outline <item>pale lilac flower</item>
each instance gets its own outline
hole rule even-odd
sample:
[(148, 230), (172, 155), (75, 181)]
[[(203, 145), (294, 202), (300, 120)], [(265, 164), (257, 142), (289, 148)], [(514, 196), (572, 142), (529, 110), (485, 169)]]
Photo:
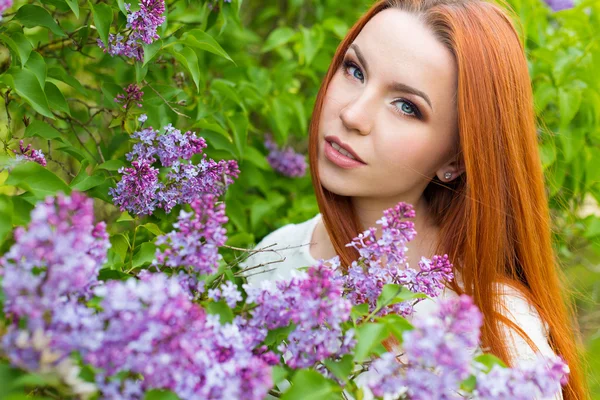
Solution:
[(138, 117), (138, 121), (143, 124), (145, 121), (146, 123), (147, 118), (148, 118), (146, 114), (142, 114)]
[(279, 149), (270, 135), (266, 135), (264, 145), (270, 152), (266, 159), (274, 170), (285, 176), (292, 177), (301, 177), (305, 175), (307, 166), (304, 155), (297, 153), (291, 148)]
[(238, 291), (236, 286), (231, 281), (227, 281), (224, 285), (223, 283), (219, 288), (209, 289), (208, 293), (208, 297), (216, 301), (224, 300), (230, 308), (234, 308), (238, 302), (243, 299), (241, 293)]
[[(163, 133), (150, 127), (134, 132), (131, 137), (140, 141), (133, 145), (133, 150), (125, 155), (128, 160), (137, 160), (138, 164), (148, 166), (158, 161), (162, 166), (171, 168), (159, 183), (157, 173), (154, 181), (154, 170), (152, 176), (152, 185), (147, 184), (145, 180), (137, 185), (130, 177), (124, 176), (123, 181), (127, 177), (128, 185), (142, 188), (145, 196), (143, 204), (149, 204), (145, 207), (137, 206), (141, 199), (129, 198), (135, 192), (118, 188), (111, 191), (116, 204), (134, 214), (151, 214), (156, 207), (163, 208), (168, 214), (174, 206), (181, 204), (188, 204), (203, 194), (212, 194), (220, 197), (239, 174), (238, 166), (236, 160), (221, 160), (217, 162), (208, 158), (205, 153), (198, 164), (193, 164), (191, 158), (195, 155), (201, 153), (206, 146), (206, 141), (191, 131), (183, 133), (168, 123)], [(121, 204), (132, 204), (136, 207), (128, 207)], [(131, 169), (123, 169), (124, 172), (132, 173)], [(141, 172), (148, 173), (145, 169)]]
[(285, 327), (292, 323), (296, 326), (288, 336), (288, 339), (277, 348), (286, 355), (286, 363), (292, 368), (305, 368), (332, 356), (340, 356), (351, 350), (355, 343), (352, 329), (345, 333), (342, 332), (341, 324), (349, 318), (351, 306), (350, 302), (342, 297), (343, 286), (334, 269), (320, 262), (316, 265), (308, 268), (307, 272), (287, 280), (278, 281), (271, 285), (266, 284), (260, 288), (244, 285), (248, 295), (246, 302), (257, 304), (252, 311), (252, 317), (245, 328), (259, 341), (265, 336), (268, 330)]
[(198, 273), (208, 275), (215, 273), (222, 257), (218, 252), (219, 247), (223, 246), (227, 240), (226, 229), (222, 226), (229, 220), (225, 214), (225, 207), (224, 203), (217, 204), (215, 196), (211, 194), (205, 194), (190, 203), (192, 211), (188, 212), (181, 210), (177, 221), (174, 225), (175, 230), (167, 234), (157, 237), (155, 243), (160, 246), (166, 244), (165, 250), (157, 249), (154, 264), (176, 268), (180, 267), (193, 270)]
[(157, 28), (164, 22), (165, 18), (162, 14), (165, 10), (164, 0), (140, 0), (140, 10), (131, 13), (129, 3), (125, 3), (125, 7), (128, 14), (127, 17), (126, 31), (116, 34), (109, 34), (109, 40), (108, 47), (99, 38), (97, 41), (99, 47), (113, 56), (118, 55), (122, 55), (126, 57), (133, 58), (138, 61), (142, 61), (144, 56), (143, 45), (151, 43), (158, 39)]
[(163, 187), (158, 181), (158, 169), (152, 167), (147, 160), (143, 159), (139, 161), (133, 161), (131, 168), (122, 167), (117, 171), (124, 175), (118, 183), (116, 188), (109, 188), (109, 193), (113, 198), (114, 204), (120, 207), (121, 211), (128, 211), (129, 213), (143, 215), (151, 214), (158, 205), (157, 193)]
[(114, 101), (119, 104), (121, 104), (123, 109), (127, 109), (130, 103), (137, 103), (137, 106), (141, 108), (142, 106), (141, 102), (144, 92), (140, 89), (138, 85), (134, 84), (130, 84), (125, 90), (125, 94), (118, 94)]
[(566, 385), (569, 372), (568, 366), (560, 356), (548, 357), (542, 357), (538, 355), (536, 359), (522, 362), (514, 368), (505, 368), (495, 365), (487, 374), (480, 370), (475, 373), (476, 379), (476, 386), (474, 391), (475, 399), (498, 400), (504, 399), (527, 400), (540, 397), (548, 398), (556, 394), (560, 389), (560, 385)]
[[(444, 283), (453, 279), (452, 265), (447, 255), (441, 256), (435, 256), (430, 260), (422, 257), (419, 263), (419, 270), (410, 268), (406, 262), (406, 243), (415, 237), (414, 223), (405, 219), (414, 218), (415, 214), (411, 205), (401, 202), (394, 207), (384, 211), (384, 216), (376, 222), (381, 226), (381, 238), (377, 239), (376, 234), (377, 230), (373, 226), (357, 236), (346, 246), (356, 248), (359, 253), (359, 259), (351, 264), (347, 273), (343, 278), (347, 295), (354, 305), (368, 303), (370, 312), (374, 311), (379, 297), (385, 284), (396, 284), (404, 286), (413, 292), (423, 293), (432, 297), (438, 296), (444, 287)], [(376, 314), (381, 316), (391, 312), (406, 316), (412, 314), (413, 306), (423, 299), (416, 299), (395, 304), (383, 308)]]
[(572, 8), (574, 7), (574, 0), (545, 0), (545, 1), (551, 8), (554, 12)]
[(31, 149), (31, 144), (28, 144), (26, 148), (23, 145), (23, 140), (19, 140), (19, 147), (20, 153), (15, 150), (12, 151), (16, 154), (16, 160), (26, 160), (35, 162), (43, 166), (47, 166), (47, 162), (43, 153), (42, 150)]
[[(106, 326), (100, 349), (83, 353), (85, 361), (104, 371), (97, 376), (96, 384), (109, 398), (140, 399), (142, 393), (153, 388), (170, 389), (182, 399), (232, 399), (236, 398), (263, 399), (272, 385), (271, 368), (262, 354), (255, 355), (249, 345), (249, 337), (234, 323), (220, 324), (218, 316), (208, 314), (198, 305), (192, 302), (177, 280), (169, 278), (160, 272), (155, 274), (144, 272), (136, 279), (125, 281), (109, 281), (105, 287), (98, 290), (97, 294), (103, 298), (99, 317)], [(128, 375), (115, 379), (117, 373), (126, 371), (143, 375), (143, 380), (135, 380)]]

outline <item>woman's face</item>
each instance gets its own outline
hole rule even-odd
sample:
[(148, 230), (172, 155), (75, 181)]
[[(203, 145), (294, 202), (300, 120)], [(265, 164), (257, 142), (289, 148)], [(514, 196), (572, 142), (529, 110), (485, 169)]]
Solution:
[[(457, 73), (454, 58), (448, 49), (438, 41), (426, 26), (413, 15), (397, 9), (386, 9), (373, 17), (365, 26), (346, 53), (344, 62), (336, 72), (327, 90), (319, 126), (319, 173), (322, 184), (327, 190), (343, 196), (370, 197), (404, 197), (417, 200), (429, 181), (437, 174), (443, 180), (444, 172), (453, 172), (453, 179), (461, 172), (451, 160), (458, 140), (456, 103)], [(342, 143), (351, 147), (364, 164), (343, 167), (330, 159), (337, 154), (328, 142), (335, 135)]]

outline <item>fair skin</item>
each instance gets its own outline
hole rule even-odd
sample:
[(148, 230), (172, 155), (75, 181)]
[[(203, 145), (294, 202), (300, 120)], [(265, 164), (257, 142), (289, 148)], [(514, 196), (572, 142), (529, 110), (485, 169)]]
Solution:
[[(329, 85), (320, 119), (318, 164), (321, 183), (328, 190), (339, 195), (349, 196), (363, 227), (378, 227), (376, 221), (381, 218), (383, 211), (402, 201), (413, 204), (416, 214), (414, 221), (417, 237), (408, 243), (407, 262), (414, 268), (421, 256), (432, 257), (439, 230), (431, 221), (422, 192), (436, 175), (444, 182), (450, 182), (464, 172), (464, 167), (454, 161), (458, 139), (457, 105), (454, 98), (457, 86), (457, 71), (455, 61), (451, 53), (415, 15), (396, 9), (387, 9), (374, 16), (365, 26), (345, 54), (344, 61), (353, 65), (341, 65)], [(334, 135), (353, 148), (366, 165), (350, 169), (344, 169), (331, 162), (324, 154), (325, 139), (326, 135)], [(332, 257), (336, 254), (323, 224), (319, 221), (313, 234), (310, 252), (315, 259)], [(394, 82), (406, 85), (418, 90), (423, 97), (404, 89), (390, 87)], [(443, 175), (453, 173), (449, 180)]]

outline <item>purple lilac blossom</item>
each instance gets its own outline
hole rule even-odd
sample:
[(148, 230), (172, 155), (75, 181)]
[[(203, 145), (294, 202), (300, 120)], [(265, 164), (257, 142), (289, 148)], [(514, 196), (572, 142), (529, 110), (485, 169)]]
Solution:
[(19, 140), (19, 147), (20, 153), (15, 150), (12, 151), (16, 154), (16, 160), (26, 160), (35, 162), (43, 166), (47, 166), (47, 162), (43, 153), (42, 150), (31, 149), (31, 144), (28, 144), (26, 148), (23, 145), (23, 140)]
[(121, 104), (123, 109), (127, 109), (130, 103), (137, 103), (137, 106), (141, 108), (142, 106), (141, 102), (144, 92), (140, 90), (139, 86), (136, 84), (130, 84), (125, 90), (125, 94), (118, 94), (114, 101), (119, 104)]
[[(124, 282), (110, 281), (103, 287), (97, 289), (97, 294), (103, 298), (99, 318), (106, 324), (100, 349), (84, 353), (84, 360), (105, 372), (97, 375), (97, 384), (107, 398), (141, 399), (145, 391), (154, 388), (170, 389), (182, 399), (208, 398), (213, 399), (230, 399), (234, 398), (263, 399), (272, 385), (271, 368), (262, 354), (254, 354), (249, 344), (251, 340), (235, 323), (219, 324), (219, 316), (206, 314), (203, 308), (192, 302), (177, 280), (160, 273), (143, 272), (137, 279), (131, 279)], [(123, 382), (109, 378), (122, 371), (142, 374), (145, 379), (136, 381), (126, 377)]]
[(140, 10), (131, 13), (129, 3), (124, 4), (127, 13), (127, 17), (126, 31), (116, 34), (109, 34), (109, 39), (108, 48), (100, 39), (96, 39), (99, 46), (105, 53), (108, 52), (111, 56), (120, 55), (142, 61), (144, 56), (143, 45), (152, 43), (160, 37), (157, 33), (157, 29), (165, 20), (163, 14), (165, 10), (164, 0), (140, 0)]
[(93, 389), (71, 374), (76, 369), (68, 358), (71, 352), (78, 349), (82, 342), (91, 347), (97, 345), (99, 337), (90, 333), (100, 328), (93, 310), (86, 307), (82, 302), (91, 298), (93, 288), (101, 283), (97, 279), (99, 270), (105, 261), (110, 244), (104, 222), (93, 224), (93, 201), (81, 193), (73, 192), (69, 197), (60, 193), (55, 197), (49, 197), (37, 204), (31, 213), (31, 220), (26, 228), (17, 226), (14, 233), (15, 242), (8, 252), (0, 259), (0, 274), (3, 278), (2, 289), (5, 297), (4, 311), (12, 321), (2, 339), (2, 346), (12, 364), (33, 372), (45, 374), (56, 374), (75, 391), (82, 395)]
[(158, 180), (158, 169), (152, 167), (146, 159), (141, 160), (132, 162), (132, 167), (128, 168), (122, 167), (117, 171), (124, 175), (118, 183), (116, 188), (109, 188), (109, 193), (113, 198), (114, 204), (120, 207), (120, 211), (127, 211), (133, 214), (141, 214), (139, 215), (151, 214), (158, 205), (158, 192), (162, 189), (162, 185)]
[(146, 114), (142, 114), (138, 117), (138, 121), (142, 124), (146, 122), (148, 117), (147, 116)]
[[(162, 208), (168, 213), (177, 204), (188, 204), (206, 192), (220, 197), (239, 174), (237, 162), (233, 160), (221, 160), (217, 162), (208, 158), (205, 153), (198, 164), (192, 164), (191, 158), (206, 148), (206, 141), (191, 131), (183, 133), (168, 123), (163, 134), (150, 127), (134, 132), (131, 137), (140, 141), (133, 145), (133, 150), (125, 155), (128, 160), (134, 160), (145, 168), (137, 167), (139, 173), (133, 169), (122, 169), (126, 174), (116, 188), (110, 191), (116, 205), (120, 206), (122, 211), (126, 210), (134, 214), (151, 214), (156, 207)], [(171, 168), (162, 181), (158, 183), (158, 171), (149, 166), (158, 161), (164, 167)], [(135, 194), (141, 192), (141, 197)]]
[(284, 176), (293, 177), (301, 177), (305, 175), (307, 166), (304, 155), (297, 153), (291, 148), (279, 149), (270, 135), (266, 135), (264, 145), (269, 151), (269, 155), (267, 156), (267, 160), (273, 169)]
[(223, 283), (219, 288), (209, 289), (208, 293), (208, 297), (213, 300), (218, 301), (223, 300), (231, 308), (235, 308), (238, 302), (243, 299), (241, 293), (238, 291), (236, 286), (231, 281), (227, 281), (224, 285)]
[(572, 8), (574, 7), (574, 0), (545, 0), (545, 1), (551, 8), (554, 12)]
[(190, 268), (197, 273), (207, 275), (214, 274), (217, 270), (218, 264), (222, 257), (218, 252), (219, 247), (223, 246), (227, 239), (226, 230), (223, 226), (228, 220), (225, 211), (224, 203), (217, 204), (216, 197), (211, 194), (204, 194), (200, 198), (193, 200), (191, 204), (192, 212), (181, 210), (177, 222), (173, 225), (176, 230), (157, 238), (155, 243), (160, 246), (166, 243), (166, 248), (157, 250), (153, 264), (176, 268), (180, 267)]
[[(381, 239), (376, 238), (376, 229), (372, 227), (357, 236), (346, 246), (356, 248), (359, 253), (359, 259), (353, 262), (348, 269), (348, 273), (343, 277), (347, 296), (351, 300), (353, 305), (368, 303), (371, 312), (375, 310), (377, 301), (385, 284), (397, 284), (402, 285), (414, 292), (420, 292), (432, 297), (438, 296), (444, 286), (444, 282), (453, 279), (452, 265), (447, 255), (441, 256), (436, 255), (430, 260), (422, 257), (419, 263), (419, 270), (410, 268), (406, 262), (405, 253), (408, 249), (405, 244), (416, 236), (413, 222), (403, 220), (407, 218), (414, 218), (415, 214), (412, 205), (400, 202), (395, 207), (385, 210), (382, 218), (376, 222), (381, 226)], [(391, 312), (406, 316), (412, 314), (413, 306), (423, 299), (418, 299), (395, 304), (385, 307), (379, 311), (377, 315), (385, 315)]]
[(412, 322), (415, 329), (403, 332), (403, 362), (390, 352), (373, 362), (372, 367), (366, 374), (362, 384), (370, 389), (374, 395), (381, 397), (386, 396), (396, 397), (406, 393), (410, 399), (448, 399), (461, 398), (457, 394), (461, 382), (468, 377), (471, 371), (471, 361), (479, 340), (482, 316), (470, 297), (462, 294), (459, 298), (441, 299), (435, 312), (423, 315), (416, 314)]
[[(350, 302), (342, 297), (343, 286), (335, 267), (336, 259), (332, 259), (335, 268), (326, 265), (322, 260), (304, 272), (288, 280), (274, 282), (265, 282), (261, 288), (243, 285), (248, 294), (247, 303), (255, 303), (257, 307), (252, 310), (252, 317), (245, 326), (246, 330), (253, 332), (252, 336), (259, 340), (266, 335), (266, 331), (287, 326), (293, 322), (294, 327), (286, 342), (281, 344), (277, 350), (285, 353), (286, 363), (292, 368), (305, 368), (332, 356), (340, 356), (351, 350), (355, 343), (352, 329), (343, 334), (341, 324), (349, 318), (351, 306)], [(339, 267), (339, 258), (336, 263)]]
[(566, 385), (569, 372), (569, 367), (560, 356), (556, 356), (547, 358), (539, 356), (533, 360), (524, 361), (514, 368), (503, 368), (495, 364), (487, 374), (480, 371), (475, 372), (476, 384), (474, 392), (474, 399), (499, 400), (503, 399), (526, 400), (534, 398), (548, 398), (554, 395), (559, 390), (559, 384)]

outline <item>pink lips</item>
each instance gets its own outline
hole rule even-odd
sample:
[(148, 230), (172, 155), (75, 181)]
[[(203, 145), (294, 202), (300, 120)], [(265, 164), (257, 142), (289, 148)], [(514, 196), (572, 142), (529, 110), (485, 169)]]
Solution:
[[(329, 141), (325, 140), (324, 149), (325, 156), (333, 163), (340, 167), (345, 169), (349, 169), (358, 167), (366, 165), (366, 164), (362, 162), (348, 157), (340, 153), (335, 149), (334, 149)], [(348, 149), (349, 152), (354, 155), (354, 152)], [(346, 146), (342, 147), (346, 149)]]

